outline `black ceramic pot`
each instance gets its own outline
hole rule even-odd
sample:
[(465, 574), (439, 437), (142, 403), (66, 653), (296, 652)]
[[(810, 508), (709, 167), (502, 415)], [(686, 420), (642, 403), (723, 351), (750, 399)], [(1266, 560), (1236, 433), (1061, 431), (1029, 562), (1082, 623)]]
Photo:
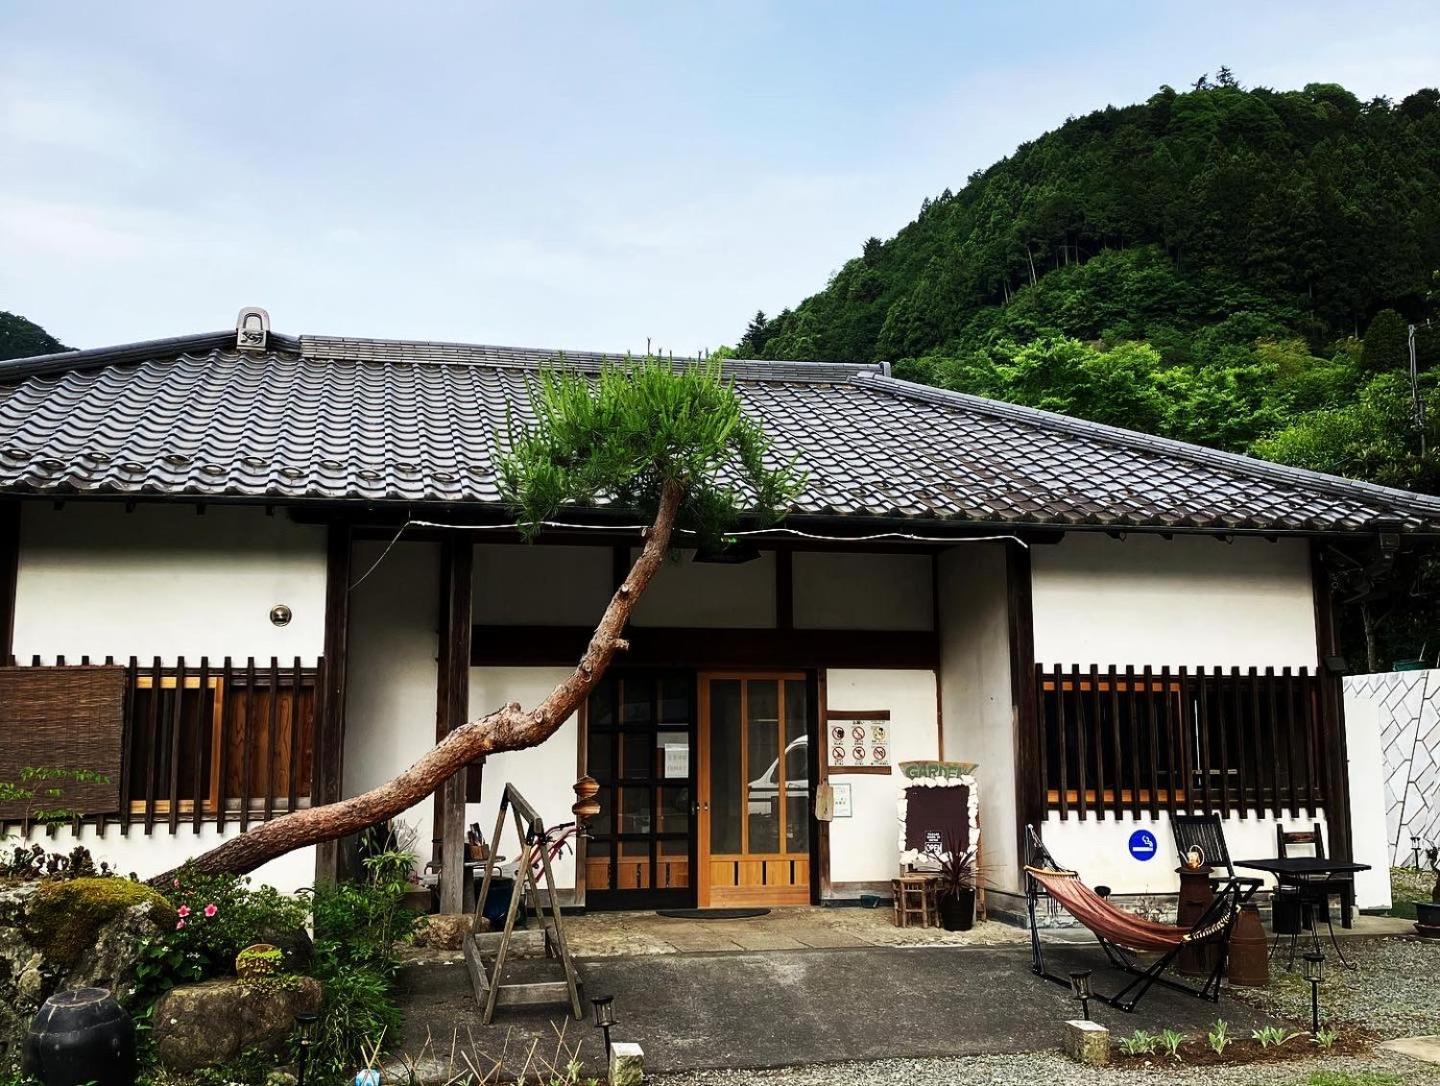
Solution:
[(948, 896), (939, 901), (938, 908), (943, 929), (949, 931), (968, 931), (973, 927), (975, 915), (975, 889), (958, 890), (953, 896)]
[(1416, 902), (1417, 922), (1422, 928), (1426, 928), (1432, 931), (1440, 931), (1440, 903), (1424, 902)]
[(40, 1080), (46, 1086), (84, 1086), (87, 1082), (102, 1086), (133, 1086), (136, 1078), (135, 1028), (130, 1017), (105, 988), (75, 988), (59, 992), (48, 999), (33, 1019), (23, 1043), (22, 1066), (25, 1073)]

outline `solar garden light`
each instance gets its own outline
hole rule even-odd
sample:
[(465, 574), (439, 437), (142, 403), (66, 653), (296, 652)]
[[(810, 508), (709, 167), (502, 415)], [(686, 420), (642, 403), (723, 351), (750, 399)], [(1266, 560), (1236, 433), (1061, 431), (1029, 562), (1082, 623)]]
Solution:
[(617, 1023), (614, 1016), (613, 995), (592, 998), (595, 1020), (595, 1026), (603, 1031), (605, 1049), (607, 1061), (610, 1055), (611, 1049), (610, 1030)]
[(1312, 1036), (1318, 1035), (1319, 1029), (1319, 989), (1323, 979), (1325, 956), (1317, 951), (1304, 954), (1304, 978), (1311, 984)]
[(1421, 852), (1421, 837), (1417, 834), (1412, 834), (1410, 839), (1411, 843), (1413, 859), (1413, 866), (1417, 871), (1421, 870), (1421, 862), (1420, 858)]
[(305, 1086), (308, 1065), (313, 1039), (314, 1027), (320, 1016), (314, 1012), (302, 1012), (295, 1013), (294, 1020), (299, 1036), (299, 1045), (297, 1086)]
[(1073, 998), (1081, 1002), (1082, 1010), (1082, 1019), (1089, 1021), (1088, 1003), (1093, 994), (1091, 982), (1093, 970), (1083, 970), (1069, 973), (1069, 978), (1072, 986)]

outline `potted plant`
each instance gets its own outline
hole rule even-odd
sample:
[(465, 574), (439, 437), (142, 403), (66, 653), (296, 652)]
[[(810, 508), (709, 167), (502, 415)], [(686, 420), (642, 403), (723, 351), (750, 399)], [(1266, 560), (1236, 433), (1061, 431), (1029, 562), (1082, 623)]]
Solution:
[(1419, 927), (1425, 930), (1425, 934), (1440, 934), (1440, 846), (1432, 845), (1426, 849), (1425, 856), (1431, 869), (1437, 876), (1432, 890), (1430, 902), (1416, 902), (1417, 922)]
[(937, 875), (937, 901), (942, 928), (948, 931), (967, 931), (973, 927), (975, 916), (977, 873), (976, 853), (973, 848), (961, 849), (958, 840), (948, 839), (944, 851), (936, 856), (939, 867)]

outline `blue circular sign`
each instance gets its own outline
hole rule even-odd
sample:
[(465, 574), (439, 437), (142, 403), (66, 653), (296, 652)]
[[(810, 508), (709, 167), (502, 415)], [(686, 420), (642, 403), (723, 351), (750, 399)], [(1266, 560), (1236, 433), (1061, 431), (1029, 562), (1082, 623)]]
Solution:
[(1136, 860), (1143, 861), (1151, 860), (1157, 853), (1157, 842), (1153, 833), (1143, 829), (1137, 829), (1129, 837), (1128, 846), (1130, 853)]

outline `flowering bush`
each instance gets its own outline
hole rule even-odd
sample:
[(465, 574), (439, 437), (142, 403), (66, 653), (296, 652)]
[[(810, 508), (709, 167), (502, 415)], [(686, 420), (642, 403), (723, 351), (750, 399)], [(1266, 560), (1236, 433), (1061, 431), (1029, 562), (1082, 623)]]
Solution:
[(170, 886), (162, 888), (174, 911), (174, 927), (145, 939), (137, 973), (147, 994), (157, 995), (178, 984), (229, 974), (239, 950), (304, 926), (309, 912), (304, 902), (284, 896), (270, 886), (251, 889), (248, 878), (226, 875), (205, 875), (188, 867), (182, 868)]

